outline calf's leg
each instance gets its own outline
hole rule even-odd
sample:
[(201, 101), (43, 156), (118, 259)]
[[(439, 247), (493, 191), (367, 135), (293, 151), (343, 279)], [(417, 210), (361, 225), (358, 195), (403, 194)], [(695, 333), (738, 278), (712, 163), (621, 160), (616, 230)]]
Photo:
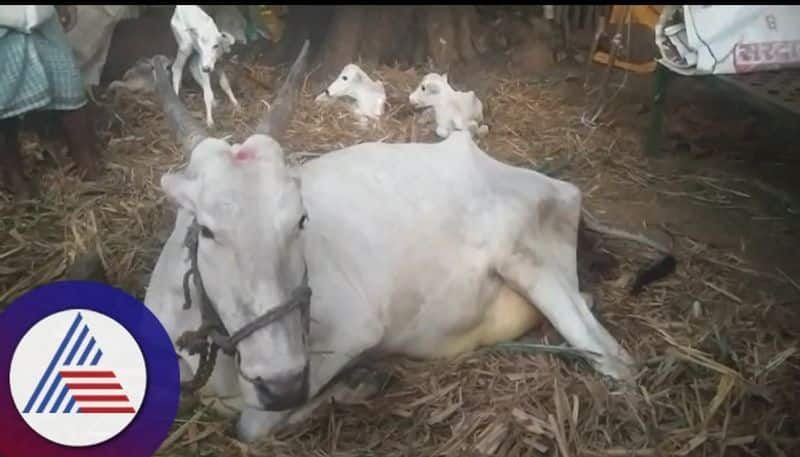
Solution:
[(240, 109), (240, 105), (238, 101), (234, 95), (232, 90), (228, 79), (226, 74), (224, 70), (220, 70), (219, 75), (219, 82), (220, 86), (225, 94), (227, 95), (231, 102), (237, 110)]
[(210, 129), (214, 127), (213, 112), (212, 114), (213, 109), (216, 105), (216, 101), (214, 95), (211, 85), (211, 81), (209, 73), (204, 72), (200, 70), (198, 60), (195, 60), (190, 63), (190, 71), (192, 76), (202, 89), (206, 113), (206, 123)]
[(193, 51), (191, 44), (190, 37), (184, 33), (175, 32), (176, 40), (178, 44), (178, 49), (172, 68), (173, 87), (177, 95), (179, 95), (184, 68), (189, 57)]

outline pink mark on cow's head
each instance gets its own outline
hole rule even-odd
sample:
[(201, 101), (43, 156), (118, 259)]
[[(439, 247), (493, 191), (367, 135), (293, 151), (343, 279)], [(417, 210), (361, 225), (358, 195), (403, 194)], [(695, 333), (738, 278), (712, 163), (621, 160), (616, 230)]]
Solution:
[(256, 151), (252, 145), (233, 145), (231, 150), (233, 159), (235, 163), (245, 163), (250, 161), (256, 157)]

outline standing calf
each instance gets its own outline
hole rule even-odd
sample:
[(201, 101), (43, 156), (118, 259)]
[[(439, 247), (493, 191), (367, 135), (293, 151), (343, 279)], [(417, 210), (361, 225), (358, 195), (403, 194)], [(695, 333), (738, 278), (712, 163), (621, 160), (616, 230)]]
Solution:
[(455, 130), (468, 130), (474, 135), (485, 135), (488, 131), (488, 126), (482, 125), (483, 119), (483, 108), (482, 104), (473, 91), (463, 92), (454, 90), (449, 84), (446, 74), (430, 73), (424, 76), (420, 84), (409, 96), (410, 103), (416, 108), (434, 107), (436, 126), (436, 134), (442, 138), (446, 138)]
[[(176, 94), (179, 94), (184, 68), (189, 58), (193, 57), (190, 67), (190, 71), (194, 79), (202, 86), (206, 112), (206, 123), (211, 128), (214, 124), (211, 109), (216, 103), (211, 87), (210, 74), (214, 72), (217, 61), (221, 56), (229, 51), (235, 40), (231, 34), (219, 30), (214, 20), (199, 7), (195, 5), (177, 5), (170, 24), (178, 46), (177, 54), (172, 67), (173, 86)], [(220, 85), (237, 109), (239, 105), (232, 93), (227, 77), (224, 72), (219, 72)]]
[(327, 97), (339, 98), (344, 97), (349, 97), (356, 100), (352, 110), (362, 124), (366, 123), (368, 118), (377, 120), (384, 112), (384, 107), (386, 100), (386, 95), (383, 83), (379, 81), (373, 81), (361, 68), (354, 64), (348, 64), (342, 70), (335, 80), (317, 98), (317, 102)]

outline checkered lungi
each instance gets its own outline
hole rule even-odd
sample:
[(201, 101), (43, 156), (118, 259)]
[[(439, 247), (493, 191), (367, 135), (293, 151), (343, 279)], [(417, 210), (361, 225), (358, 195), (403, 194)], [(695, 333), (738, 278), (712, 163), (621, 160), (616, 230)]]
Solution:
[(0, 27), (0, 119), (16, 116), (34, 110), (75, 110), (86, 104), (87, 99), (81, 75), (76, 66), (71, 48), (58, 20), (58, 16), (54, 15), (52, 19), (29, 34)]

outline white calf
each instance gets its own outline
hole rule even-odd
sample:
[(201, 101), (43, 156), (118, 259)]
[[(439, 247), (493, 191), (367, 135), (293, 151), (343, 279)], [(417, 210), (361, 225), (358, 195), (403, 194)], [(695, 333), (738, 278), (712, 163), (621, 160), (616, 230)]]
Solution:
[[(177, 54), (172, 66), (172, 82), (176, 94), (180, 93), (181, 82), (184, 68), (188, 60), (193, 54), (197, 54), (197, 65), (201, 71), (199, 75), (192, 71), (194, 77), (203, 88), (207, 117), (206, 122), (211, 127), (214, 123), (210, 113), (210, 107), (215, 103), (208, 74), (214, 71), (217, 61), (229, 48), (235, 41), (232, 35), (220, 31), (213, 19), (197, 5), (177, 5), (171, 20), (171, 25), (178, 47)], [(229, 85), (227, 91), (220, 75), (220, 83), (230, 98)], [(233, 103), (238, 106), (238, 102)]]
[(474, 135), (485, 135), (488, 131), (488, 126), (482, 125), (483, 119), (483, 105), (473, 91), (463, 92), (454, 90), (449, 84), (446, 74), (430, 73), (424, 76), (420, 84), (409, 96), (410, 103), (417, 108), (433, 107), (436, 123), (436, 134), (442, 138), (446, 138), (455, 130), (467, 130)]
[[(201, 57), (197, 54), (193, 54), (188, 63), (191, 76), (202, 88), (206, 112), (206, 122), (209, 127), (214, 127), (214, 122), (211, 109), (217, 106), (217, 102), (211, 85), (212, 75), (216, 76), (219, 84), (223, 91), (237, 110), (241, 107), (233, 93), (226, 73), (222, 65), (217, 64), (212, 72), (204, 72), (201, 68)], [(230, 50), (230, 46), (234, 43), (234, 37), (226, 32), (222, 32), (224, 39), (222, 42), (223, 50), (223, 54), (227, 54)]]
[(373, 81), (361, 68), (354, 64), (348, 64), (342, 70), (335, 80), (315, 100), (321, 101), (328, 97), (336, 98), (345, 97), (354, 99), (353, 111), (362, 123), (366, 123), (368, 119), (377, 119), (383, 115), (386, 99), (385, 87), (381, 81)]

